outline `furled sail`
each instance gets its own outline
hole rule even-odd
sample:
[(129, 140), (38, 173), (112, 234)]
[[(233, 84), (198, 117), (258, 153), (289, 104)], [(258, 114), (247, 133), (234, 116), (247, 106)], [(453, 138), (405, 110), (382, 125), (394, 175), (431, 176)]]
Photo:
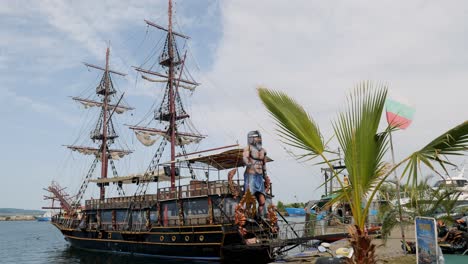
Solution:
[(144, 146), (151, 146), (159, 139), (157, 138), (152, 138), (152, 136), (155, 136), (151, 134), (151, 133), (143, 131), (134, 131), (137, 138)]
[[(137, 138), (142, 144), (146, 146), (150, 146), (154, 144), (162, 135), (166, 140), (170, 141), (170, 136), (166, 131), (149, 128), (131, 126), (130, 129), (134, 130)], [(205, 136), (180, 132), (176, 133), (176, 145), (179, 146), (191, 144), (200, 142)]]
[[(101, 156), (101, 150), (97, 148), (90, 147), (76, 146), (72, 146), (68, 145), (67, 148), (85, 155), (94, 155), (98, 158), (102, 157)], [(124, 156), (132, 153), (133, 152), (129, 150), (113, 149), (107, 150), (110, 154), (111, 159), (116, 160), (117, 160), (124, 157)]]
[[(121, 176), (106, 178), (90, 179), (90, 182), (101, 183), (117, 183), (121, 182), (123, 184), (135, 184), (136, 182), (140, 183), (145, 182), (151, 182), (155, 181), (155, 177), (156, 177), (158, 182), (165, 182), (170, 181), (170, 177), (165, 174), (164, 170), (158, 170), (160, 171), (156, 171), (152, 174), (139, 173), (122, 176)], [(184, 179), (189, 178), (189, 176), (175, 176), (179, 179)]]
[[(82, 104), (85, 108), (96, 107), (102, 107), (103, 103), (101, 102), (91, 100), (77, 97), (72, 97), (72, 99)], [(111, 111), (115, 110), (116, 113), (121, 114), (129, 110), (133, 110), (134, 108), (126, 106), (120, 106), (120, 105), (116, 107), (115, 105), (111, 104), (108, 105), (108, 106)]]
[[(159, 80), (150, 78), (144, 75), (142, 75), (142, 78), (148, 81), (153, 82), (167, 83), (168, 80), (167, 79), (163, 79)], [(183, 88), (188, 90), (193, 91), (196, 89), (196, 86), (192, 86), (184, 85), (179, 83), (177, 86), (178, 87)]]
[(177, 137), (177, 141), (176, 145), (186, 145), (194, 143), (199, 143), (201, 140), (201, 138), (194, 138), (182, 136), (178, 136), (180, 137)]

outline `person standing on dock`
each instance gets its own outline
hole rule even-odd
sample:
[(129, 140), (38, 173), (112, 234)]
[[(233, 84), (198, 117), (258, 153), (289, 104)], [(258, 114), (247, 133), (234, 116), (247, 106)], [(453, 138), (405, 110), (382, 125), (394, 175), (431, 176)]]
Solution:
[(326, 210), (325, 210), (322, 208), (316, 207), (315, 212), (316, 210), (317, 217), (316, 215), (316, 219), (320, 228), (321, 234), (321, 235), (325, 235), (326, 233), (325, 229), (326, 225), (326, 214), (327, 216)]
[(258, 206), (258, 214), (260, 217), (263, 213), (264, 209), (266, 192), (265, 189), (265, 181), (268, 181), (268, 178), (266, 168), (266, 150), (262, 146), (262, 140), (261, 135), (259, 131), (250, 131), (247, 136), (248, 144), (244, 149), (243, 154), (243, 160), (246, 167), (244, 175), (244, 188), (245, 192), (250, 189), (251, 194), (255, 196), (259, 205)]

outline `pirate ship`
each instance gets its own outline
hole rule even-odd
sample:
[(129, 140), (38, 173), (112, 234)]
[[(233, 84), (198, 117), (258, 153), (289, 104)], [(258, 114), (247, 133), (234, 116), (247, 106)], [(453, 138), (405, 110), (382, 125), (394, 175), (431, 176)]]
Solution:
[[(180, 99), (180, 89), (193, 90), (200, 84), (190, 78), (186, 78), (185, 66), (186, 54), (179, 49), (178, 42), (188, 40), (188, 36), (174, 31), (172, 24), (172, 4), (169, 0), (168, 17), (168, 26), (164, 27), (146, 20), (147, 25), (163, 31), (165, 35), (165, 45), (157, 62), (163, 73), (141, 67), (134, 67), (145, 80), (154, 83), (164, 83), (165, 91), (159, 107), (154, 113), (155, 126), (129, 126), (145, 146), (158, 146), (145, 172), (126, 176), (119, 176), (114, 161), (133, 152), (126, 149), (112, 148), (118, 137), (115, 128), (114, 115), (133, 109), (122, 103), (122, 96), (118, 96), (113, 84), (113, 77), (126, 75), (110, 68), (109, 63), (110, 52), (107, 48), (105, 67), (85, 63), (87, 67), (104, 72), (95, 92), (98, 100), (78, 97), (72, 99), (88, 107), (100, 107), (100, 113), (95, 127), (89, 136), (98, 145), (94, 147), (73, 145), (66, 146), (71, 150), (95, 156), (76, 195), (70, 196), (55, 182), (46, 189), (50, 194), (45, 198), (60, 202), (60, 206), (47, 208), (59, 208), (61, 212), (53, 217), (52, 224), (59, 229), (71, 246), (82, 249), (142, 254), (170, 258), (206, 260), (240, 261), (244, 260), (265, 262), (271, 260), (280, 251), (298, 244), (294, 242), (278, 240), (277, 214), (272, 203), (272, 186), (267, 186), (266, 203), (261, 212), (257, 211), (257, 200), (250, 192), (244, 190), (243, 182), (239, 175), (239, 168), (243, 167), (243, 149), (236, 144), (201, 151), (189, 152), (188, 147), (206, 138), (195, 130), (185, 131), (181, 130), (191, 119)], [(96, 184), (99, 188), (99, 198), (82, 200), (89, 184)], [(117, 186), (118, 195), (110, 198), (106, 191), (110, 185)], [(126, 195), (124, 190), (127, 184), (133, 186), (134, 193)], [(169, 152), (171, 158), (166, 162), (162, 161), (165, 152)], [(100, 163), (100, 175), (96, 178), (92, 177)], [(108, 177), (109, 164), (113, 173), (113, 177)], [(212, 174), (218, 175), (218, 180), (209, 179)], [(267, 157), (266, 162), (273, 161)], [(202, 179), (196, 177), (201, 174)]]

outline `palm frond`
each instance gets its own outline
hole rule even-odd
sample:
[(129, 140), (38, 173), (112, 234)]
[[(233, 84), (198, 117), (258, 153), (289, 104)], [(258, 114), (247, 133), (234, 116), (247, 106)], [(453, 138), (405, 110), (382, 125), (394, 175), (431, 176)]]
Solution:
[(400, 222), (398, 211), (396, 207), (392, 206), (383, 206), (379, 208), (379, 212), (382, 223), (381, 234), (383, 242), (386, 243), (392, 231)]
[(365, 220), (365, 212), (359, 210), (360, 204), (367, 192), (376, 182), (381, 175), (385, 165), (383, 161), (383, 157), (388, 148), (388, 142), (386, 133), (378, 133), (378, 129), (385, 103), (388, 88), (384, 85), (374, 85), (367, 81), (359, 84), (348, 99), (347, 109), (339, 114), (338, 119), (332, 124), (339, 143), (344, 153), (344, 160), (352, 186), (352, 199), (354, 206), (354, 213), (360, 221), (356, 224), (362, 228)]
[(457, 156), (466, 154), (468, 151), (468, 121), (466, 121), (444, 133), (435, 139), (418, 151), (413, 153), (407, 158), (408, 162), (405, 167), (402, 177), (408, 175), (407, 182), (411, 182), (414, 187), (417, 183), (418, 174), (420, 174), (420, 168), (422, 164), (426, 165), (428, 168), (437, 173), (437, 169), (432, 165), (433, 161), (437, 164), (447, 173), (446, 165), (456, 166), (447, 159), (451, 156)]
[(303, 108), (293, 99), (284, 93), (260, 87), (258, 91), (259, 96), (265, 106), (271, 115), (275, 120), (278, 127), (277, 131), (283, 142), (291, 146), (304, 150), (308, 152), (305, 156), (309, 157), (323, 154), (325, 147), (321, 133), (318, 126)]

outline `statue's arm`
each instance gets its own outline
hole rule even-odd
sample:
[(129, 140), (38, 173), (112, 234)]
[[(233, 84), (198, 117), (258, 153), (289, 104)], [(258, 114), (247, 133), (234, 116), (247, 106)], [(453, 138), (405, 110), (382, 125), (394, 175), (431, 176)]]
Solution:
[(251, 166), (252, 164), (251, 159), (250, 161), (250, 156), (249, 149), (247, 146), (245, 149), (244, 147), (243, 156), (243, 161), (246, 166)]

